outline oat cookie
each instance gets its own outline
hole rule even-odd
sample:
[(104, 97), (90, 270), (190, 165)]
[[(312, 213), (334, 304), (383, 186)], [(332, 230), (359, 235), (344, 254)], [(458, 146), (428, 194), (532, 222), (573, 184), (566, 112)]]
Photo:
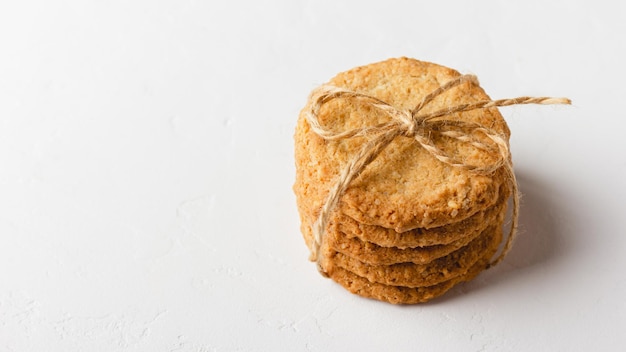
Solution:
[(365, 225), (347, 216), (339, 214), (333, 218), (330, 232), (335, 231), (339, 231), (350, 237), (355, 237), (363, 241), (370, 242), (382, 247), (409, 248), (421, 247), (446, 244), (450, 244), (459, 240), (462, 234), (470, 233), (475, 230), (483, 230), (492, 222), (499, 212), (501, 208), (506, 206), (506, 203), (511, 194), (510, 184), (504, 183), (500, 187), (498, 193), (498, 200), (494, 205), (473, 215), (468, 218), (458, 222), (432, 228), (418, 228), (403, 232), (398, 232), (393, 229), (372, 225)]
[[(336, 250), (373, 264), (393, 264), (390, 260), (401, 260), (396, 262), (408, 262), (425, 263), (438, 257), (443, 256), (466, 244), (482, 232), (496, 216), (498, 210), (505, 206), (504, 202), (487, 210), (485, 214), (476, 215), (472, 217), (482, 222), (472, 221), (471, 226), (453, 224), (426, 230), (416, 229), (403, 233), (398, 233), (393, 230), (371, 225), (363, 226), (356, 225), (356, 233), (345, 233), (339, 229), (344, 228), (335, 217), (328, 231), (325, 240)], [(317, 218), (306, 210), (300, 210), (300, 230), (310, 250), (313, 242), (312, 224)], [(362, 239), (381, 239), (389, 246), (385, 247)], [(417, 244), (428, 243), (423, 246), (414, 246)], [(436, 244), (440, 240), (446, 244)], [(361, 228), (367, 229), (365, 232)], [(391, 234), (386, 238), (386, 234)], [(392, 240), (396, 240), (395, 244)]]
[[(326, 238), (336, 250), (370, 264), (391, 264), (402, 262), (424, 263), (441, 256), (448, 254), (473, 239), (493, 221), (502, 208), (506, 207), (506, 202), (511, 192), (508, 183), (500, 186), (498, 201), (495, 205), (460, 222), (429, 229), (416, 229), (401, 233), (394, 230), (372, 225), (363, 225), (348, 217), (338, 214), (333, 218)], [(311, 225), (318, 216), (307, 209), (302, 209), (298, 203), (301, 231), (309, 248), (311, 248), (312, 240), (312, 232)], [(411, 251), (412, 247), (416, 251)]]
[(388, 265), (404, 263), (424, 264), (429, 263), (434, 260), (445, 256), (467, 245), (482, 233), (483, 229), (478, 229), (468, 234), (461, 234), (459, 240), (445, 245), (436, 245), (421, 247), (400, 249), (395, 247), (382, 247), (370, 242), (362, 241), (356, 238), (348, 238), (345, 234), (338, 232), (329, 233), (326, 238), (330, 247), (337, 252), (364, 263), (372, 265)]
[[(368, 264), (381, 265), (386, 265), (407, 262), (418, 264), (425, 264), (437, 258), (444, 256), (465, 245), (478, 236), (489, 224), (493, 223), (498, 215), (506, 209), (506, 202), (510, 194), (510, 187), (504, 183), (500, 189), (498, 203), (492, 207), (463, 221), (464, 225), (458, 223), (430, 229), (416, 229), (402, 233), (398, 233), (391, 229), (368, 225), (362, 225), (347, 217), (335, 218), (327, 234), (326, 240), (331, 248)], [(310, 225), (315, 221), (315, 215), (307, 215), (307, 210), (300, 210), (301, 226), (301, 231), (309, 248), (311, 248), (312, 240), (312, 230)], [(344, 227), (338, 218), (356, 223), (355, 227)], [(378, 239), (388, 246), (385, 247), (362, 239)], [(357, 229), (356, 234), (344, 233), (339, 228)], [(426, 242), (427, 246), (414, 246)], [(442, 242), (446, 244), (431, 244)]]
[(404, 263), (388, 265), (369, 265), (338, 252), (331, 252), (328, 258), (327, 270), (332, 270), (332, 266), (341, 267), (373, 282), (387, 285), (413, 287), (430, 286), (446, 281), (463, 274), (482, 257), (486, 249), (494, 245), (495, 240), (500, 238), (495, 233), (502, 230), (495, 224), (487, 229), (478, 237), (465, 246), (443, 257), (438, 258), (427, 264)]
[[(430, 228), (461, 221), (493, 205), (498, 197), (498, 189), (504, 178), (501, 173), (486, 176), (473, 174), (463, 169), (453, 167), (439, 161), (408, 137), (398, 137), (349, 185), (336, 210), (362, 223), (390, 228), (402, 232), (415, 228)], [(425, 95), (461, 74), (453, 70), (439, 65), (405, 58), (400, 58), (356, 68), (338, 75), (330, 80), (330, 84), (374, 96), (399, 108), (411, 109), (417, 105)], [(294, 189), (301, 207), (319, 211), (331, 186), (342, 168), (361, 149), (365, 138), (361, 137), (330, 142), (326, 141), (312, 132), (302, 112), (297, 125), (295, 137), (296, 179)], [(367, 104), (334, 99), (323, 106), (318, 117), (322, 125), (342, 130), (388, 122), (390, 117)], [(436, 98), (421, 111), (425, 112), (436, 111), (451, 105), (490, 99), (481, 88), (470, 82), (465, 82)], [(430, 137), (434, 144), (447, 153), (472, 164), (486, 164), (493, 160), (493, 154), (469, 146), (435, 133)], [(453, 114), (445, 118), (477, 123), (492, 129), (508, 139), (509, 130), (497, 109), (492, 108)]]
[[(495, 206), (484, 211), (488, 216), (481, 216), (483, 221), (477, 227), (464, 229), (465, 232), (454, 233), (450, 232), (459, 228), (451, 224), (438, 228), (425, 230), (425, 232), (420, 233), (416, 230), (403, 233), (396, 233), (392, 229), (377, 228), (387, 232), (393, 232), (399, 236), (388, 236), (394, 238), (416, 237), (420, 239), (419, 235), (428, 236), (434, 234), (433, 230), (441, 230), (451, 227), (451, 231), (446, 232), (444, 237), (457, 239), (450, 243), (407, 248), (389, 247), (383, 247), (337, 230), (339, 224), (335, 224), (327, 234), (326, 240), (332, 249), (367, 264), (378, 265), (388, 265), (400, 263), (426, 264), (435, 259), (445, 256), (466, 245), (480, 235), (489, 225), (494, 223), (497, 217), (502, 215), (506, 210), (507, 200), (510, 195), (510, 191), (508, 185), (502, 185), (500, 192), (500, 198)], [(361, 232), (361, 237), (367, 237), (369, 233)]]
[[(494, 245), (486, 250), (482, 258), (464, 274), (438, 284), (432, 286), (418, 287), (413, 288), (407, 287), (387, 285), (372, 282), (366, 279), (340, 267), (335, 267), (328, 273), (331, 278), (349, 291), (364, 297), (371, 298), (395, 304), (413, 304), (426, 302), (442, 295), (459, 283), (469, 281), (476, 277), (479, 273), (488, 267), (491, 259), (497, 251), (499, 245)], [(497, 230), (495, 243), (501, 242), (502, 232)]]

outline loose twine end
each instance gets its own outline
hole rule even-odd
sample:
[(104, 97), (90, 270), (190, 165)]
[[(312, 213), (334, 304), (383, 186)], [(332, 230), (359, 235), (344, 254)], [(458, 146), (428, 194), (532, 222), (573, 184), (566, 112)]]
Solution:
[[(311, 260), (316, 262), (318, 269), (323, 276), (328, 277), (321, 252), (330, 217), (348, 186), (395, 138), (401, 135), (412, 138), (431, 155), (443, 163), (466, 170), (475, 174), (487, 175), (505, 167), (507, 180), (512, 190), (513, 206), (511, 224), (506, 242), (500, 253), (487, 266), (492, 267), (501, 262), (511, 248), (517, 233), (519, 213), (519, 191), (510, 157), (508, 140), (490, 128), (478, 124), (458, 120), (438, 119), (456, 113), (511, 105), (532, 104), (550, 105), (555, 104), (571, 104), (571, 100), (567, 98), (537, 97), (520, 97), (511, 99), (489, 100), (461, 104), (426, 114), (420, 114), (421, 110), (439, 95), (465, 82), (478, 85), (478, 79), (473, 75), (462, 75), (444, 84), (425, 96), (417, 106), (410, 110), (399, 109), (384, 101), (369, 95), (330, 85), (323, 85), (314, 90), (309, 98), (309, 110), (305, 116), (313, 132), (327, 140), (337, 140), (353, 138), (359, 136), (370, 136), (369, 140), (364, 144), (358, 154), (353, 157), (341, 171), (336, 182), (331, 188), (318, 217), (312, 227), (314, 237), (311, 252)], [(335, 99), (361, 100), (387, 114), (392, 120), (385, 124), (337, 132), (329, 130), (322, 126), (318, 118), (321, 106)], [(487, 165), (474, 165), (455, 159), (434, 145), (428, 137), (433, 131), (480, 149), (493, 152), (496, 161)], [(488, 145), (471, 136), (476, 132), (481, 133), (494, 144)]]

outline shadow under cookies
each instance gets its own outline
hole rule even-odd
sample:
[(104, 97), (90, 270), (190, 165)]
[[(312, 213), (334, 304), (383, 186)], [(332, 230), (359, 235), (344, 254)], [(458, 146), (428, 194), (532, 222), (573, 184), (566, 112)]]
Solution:
[[(520, 279), (537, 270), (541, 270), (562, 258), (573, 248), (573, 243), (569, 243), (567, 233), (569, 225), (564, 222), (568, 219), (566, 207), (559, 203), (559, 186), (554, 184), (558, 180), (541, 180), (523, 171), (517, 170), (516, 175), (521, 194), (521, 201), (518, 234), (513, 247), (504, 260), (497, 266), (481, 273), (473, 281), (458, 285), (443, 296), (427, 304), (437, 305), (449, 300), (453, 300), (460, 296), (476, 294), (484, 289), (492, 289), (511, 280)], [(508, 232), (510, 224), (510, 216), (508, 216), (505, 225), (504, 234)]]

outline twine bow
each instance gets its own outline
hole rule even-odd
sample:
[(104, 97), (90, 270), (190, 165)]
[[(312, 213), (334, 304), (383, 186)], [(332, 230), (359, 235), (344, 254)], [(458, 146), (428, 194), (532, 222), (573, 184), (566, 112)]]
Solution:
[[(396, 137), (403, 136), (412, 138), (431, 155), (440, 161), (451, 166), (461, 168), (475, 174), (488, 175), (503, 167), (508, 181), (512, 189), (513, 205), (511, 225), (506, 242), (500, 254), (491, 262), (490, 266), (498, 264), (510, 250), (517, 231), (519, 210), (519, 192), (510, 157), (508, 140), (491, 129), (476, 123), (438, 118), (451, 115), (455, 113), (502, 106), (525, 104), (572, 104), (568, 98), (532, 97), (522, 97), (498, 100), (486, 100), (462, 104), (425, 114), (420, 113), (423, 108), (439, 95), (465, 82), (478, 85), (477, 77), (470, 75), (463, 75), (446, 83), (425, 96), (417, 106), (410, 110), (399, 109), (386, 102), (369, 95), (330, 85), (322, 85), (313, 91), (309, 99), (309, 110), (305, 115), (313, 132), (326, 140), (338, 140), (364, 136), (371, 137), (362, 147), (358, 154), (351, 159), (340, 173), (337, 181), (330, 190), (319, 216), (313, 225), (314, 242), (311, 251), (311, 260), (316, 262), (321, 275), (327, 276), (322, 264), (322, 257), (320, 253), (330, 216), (349, 185)], [(391, 117), (391, 122), (339, 132), (330, 131), (321, 125), (318, 119), (321, 106), (335, 99), (359, 99), (378, 109)], [(491, 152), (496, 159), (487, 165), (474, 165), (454, 158), (435, 146), (428, 137), (433, 132), (469, 144), (475, 148)], [(485, 143), (474, 136), (482, 133), (491, 143)]]

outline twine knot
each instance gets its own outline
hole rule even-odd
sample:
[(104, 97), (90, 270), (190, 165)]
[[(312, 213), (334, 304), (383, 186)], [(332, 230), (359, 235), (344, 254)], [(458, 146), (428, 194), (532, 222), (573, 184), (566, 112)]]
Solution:
[[(501, 106), (525, 104), (572, 104), (568, 98), (528, 97), (497, 100), (486, 100), (470, 103), (465, 103), (428, 113), (421, 112), (424, 107), (439, 95), (465, 82), (476, 85), (480, 84), (474, 75), (462, 75), (442, 85), (425, 96), (417, 106), (410, 110), (399, 109), (384, 101), (369, 95), (330, 85), (323, 85), (315, 89), (309, 98), (308, 110), (305, 116), (313, 132), (326, 140), (339, 140), (357, 137), (371, 137), (364, 144), (358, 154), (347, 163), (338, 176), (337, 182), (332, 186), (318, 217), (312, 227), (314, 240), (311, 250), (311, 260), (316, 262), (320, 273), (327, 277), (322, 261), (323, 257), (320, 252), (330, 217), (348, 186), (396, 137), (403, 136), (414, 139), (420, 146), (438, 160), (451, 166), (464, 169), (475, 174), (489, 175), (501, 168), (505, 168), (506, 179), (512, 187), (513, 207), (511, 225), (505, 245), (501, 252), (489, 265), (493, 266), (500, 262), (510, 249), (517, 231), (519, 208), (519, 192), (510, 158), (509, 145), (506, 137), (489, 128), (476, 123), (441, 118), (455, 113)], [(330, 131), (321, 125), (318, 119), (321, 106), (335, 99), (359, 99), (385, 113), (391, 118), (391, 122), (339, 132)], [(475, 165), (463, 160), (457, 160), (434, 145), (429, 136), (433, 133), (437, 133), (491, 153), (494, 161), (484, 165)], [(478, 133), (487, 138), (477, 138)]]
[(406, 131), (404, 135), (407, 137), (414, 137), (418, 129), (424, 124), (425, 120), (421, 117), (410, 111), (404, 110), (400, 118), (406, 127)]

